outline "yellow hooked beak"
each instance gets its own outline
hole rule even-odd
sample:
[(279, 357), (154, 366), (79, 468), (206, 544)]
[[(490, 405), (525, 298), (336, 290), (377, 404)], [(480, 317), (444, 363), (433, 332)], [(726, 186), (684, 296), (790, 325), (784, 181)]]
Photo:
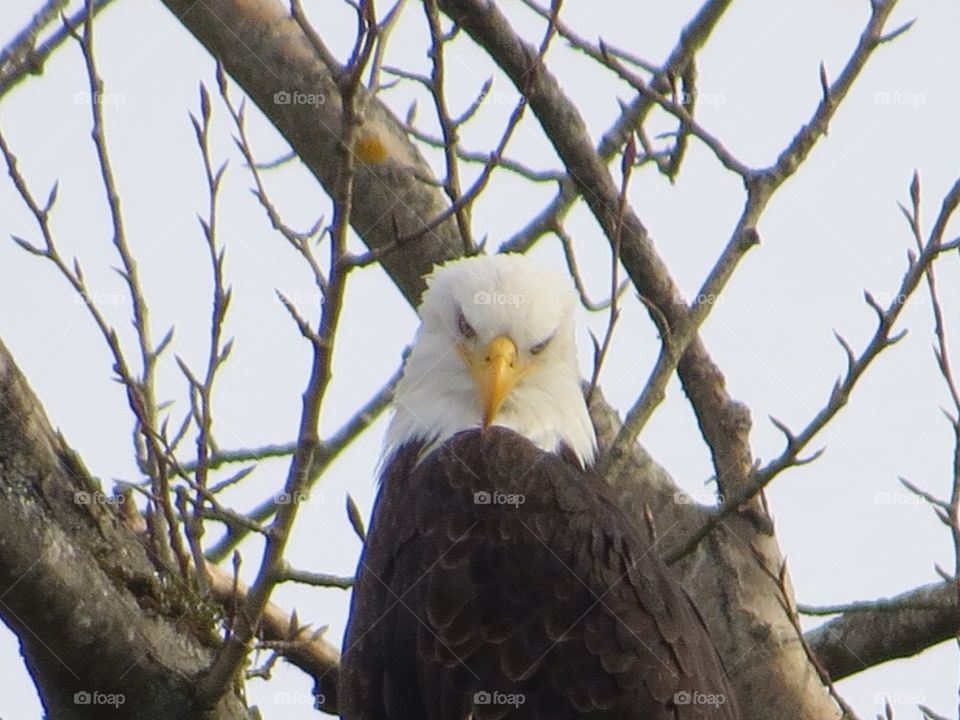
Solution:
[(471, 371), (482, 411), (482, 422), (484, 430), (490, 426), (504, 402), (517, 383), (526, 373), (527, 369), (521, 365), (515, 343), (508, 336), (499, 336), (493, 340), (478, 354), (461, 344), (460, 350)]

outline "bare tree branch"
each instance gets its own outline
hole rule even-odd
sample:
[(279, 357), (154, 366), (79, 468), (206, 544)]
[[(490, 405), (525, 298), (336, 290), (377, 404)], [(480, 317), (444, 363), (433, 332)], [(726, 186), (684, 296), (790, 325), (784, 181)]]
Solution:
[(954, 583), (941, 582), (923, 586), (892, 598), (843, 606), (823, 608), (823, 612), (832, 611), (842, 612), (842, 615), (805, 634), (806, 641), (834, 682), (890, 660), (912, 656), (928, 648), (954, 637), (960, 627), (960, 617)]
[[(37, 75), (41, 73), (47, 60), (64, 42), (68, 37), (85, 23), (87, 18), (86, 8), (79, 10), (59, 26), (42, 42), (38, 42), (41, 35), (50, 26), (62, 18), (61, 14), (69, 0), (47, 0), (43, 7), (37, 11), (30, 22), (0, 53), (0, 98), (29, 75)], [(97, 14), (111, 4), (114, 0), (96, 0), (93, 13)]]
[(211, 305), (210, 336), (206, 370), (202, 380), (196, 380), (180, 360), (191, 386), (190, 396), (192, 412), (198, 431), (196, 441), (196, 464), (194, 476), (195, 494), (193, 513), (186, 522), (186, 533), (201, 589), (206, 589), (207, 581), (202, 547), (204, 507), (210, 495), (207, 491), (210, 455), (217, 450), (213, 435), (213, 387), (218, 372), (229, 356), (232, 342), (223, 343), (224, 324), (232, 295), (232, 289), (225, 287), (224, 266), (225, 250), (220, 247), (217, 240), (218, 201), (222, 178), (226, 169), (226, 161), (215, 170), (211, 159), (209, 146), (212, 114), (209, 94), (205, 87), (200, 85), (201, 116), (199, 120), (191, 114), (191, 118), (203, 163), (209, 198), (207, 217), (200, 221), (211, 266), (213, 294)]
[[(940, 519), (949, 527), (954, 550), (954, 582), (955, 598), (960, 608), (960, 394), (953, 371), (945, 321), (934, 268), (931, 263), (925, 272), (934, 324), (936, 343), (934, 352), (939, 370), (953, 405), (953, 413), (945, 412), (954, 437), (953, 460), (952, 464), (953, 474), (949, 501), (934, 505), (934, 509)], [(910, 189), (912, 210), (907, 214), (918, 250), (922, 255), (924, 248), (921, 227), (920, 201), (921, 197), (919, 174), (915, 173)], [(942, 210), (935, 227), (941, 238), (947, 223)], [(960, 626), (955, 633), (955, 639), (960, 645)], [(954, 190), (960, 189), (959, 180)]]
[[(498, 166), (532, 182), (557, 182), (565, 176), (562, 172), (555, 170), (534, 170), (511, 158), (500, 158)], [(444, 148), (443, 140), (419, 129), (408, 119), (403, 127), (411, 137), (432, 148)], [(457, 159), (466, 162), (487, 165), (490, 161), (490, 153), (472, 151), (464, 149), (461, 144), (455, 148)]]
[(812, 665), (833, 699), (842, 710), (844, 720), (859, 720), (858, 717), (837, 691), (829, 674), (812, 649), (803, 633), (793, 599), (793, 594), (788, 582), (786, 560), (782, 562), (777, 573), (766, 566), (762, 557), (758, 553), (756, 557), (758, 564), (778, 588), (782, 607), (784, 611), (790, 618), (796, 635)]

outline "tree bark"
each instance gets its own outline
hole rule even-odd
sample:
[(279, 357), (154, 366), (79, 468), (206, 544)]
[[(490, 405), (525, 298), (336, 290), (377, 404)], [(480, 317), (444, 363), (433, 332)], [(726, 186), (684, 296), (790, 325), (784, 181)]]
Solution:
[(912, 656), (939, 643), (955, 638), (960, 634), (960, 610), (957, 599), (957, 585), (951, 581), (926, 585), (889, 599), (856, 604), (847, 608), (840, 616), (805, 634), (808, 643), (832, 679), (836, 681), (887, 661)]
[[(52, 429), (41, 407), (4, 345), (0, 343), (0, 589), (0, 615), (19, 637), (24, 657), (48, 716), (66, 720), (117, 717), (165, 720), (175, 717), (198, 717), (192, 698), (194, 684), (212, 660), (212, 616), (203, 621), (203, 602), (187, 589), (160, 585), (154, 565), (139, 537), (129, 529), (60, 434)], [(207, 718), (220, 720), (250, 718), (240, 696), (230, 692)]]

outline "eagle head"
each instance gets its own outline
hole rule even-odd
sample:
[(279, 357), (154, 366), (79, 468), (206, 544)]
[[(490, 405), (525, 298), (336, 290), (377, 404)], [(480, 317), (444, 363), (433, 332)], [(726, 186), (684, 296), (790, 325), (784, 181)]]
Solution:
[(543, 267), (526, 256), (505, 254), (459, 259), (440, 266), (427, 278), (427, 287), (418, 311), (422, 320), (396, 392), (393, 417), (387, 433), (385, 458), (410, 441), (422, 441), (429, 448), (466, 429), (503, 426), (518, 433), (546, 451), (556, 451), (565, 445), (585, 467), (593, 462), (596, 450), (595, 435), (581, 389), (575, 339), (575, 312), (578, 298), (568, 277)]

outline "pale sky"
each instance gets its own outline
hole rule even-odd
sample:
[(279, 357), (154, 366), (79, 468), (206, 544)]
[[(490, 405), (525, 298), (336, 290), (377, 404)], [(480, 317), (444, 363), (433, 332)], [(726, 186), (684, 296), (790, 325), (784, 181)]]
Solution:
[[(876, 53), (806, 166), (780, 191), (758, 227), (763, 243), (746, 257), (703, 330), (706, 345), (726, 375), (731, 394), (752, 408), (754, 456), (768, 460), (782, 450), (782, 437), (766, 419), (773, 414), (798, 430), (821, 408), (845, 362), (834, 328), (860, 350), (873, 332), (873, 313), (861, 299), (866, 287), (883, 303), (898, 287), (912, 240), (895, 202), (907, 202), (911, 174), (920, 169), (927, 228), (944, 194), (960, 172), (956, 70), (960, 57), (960, 5), (903, 0), (889, 27), (920, 17), (910, 33)], [(909, 337), (879, 358), (841, 414), (814, 444), (828, 450), (814, 465), (782, 474), (767, 493), (799, 603), (828, 604), (890, 596), (938, 579), (933, 566), (954, 567), (948, 532), (896, 481), (899, 475), (944, 498), (950, 491), (952, 436), (940, 410), (949, 401), (933, 360), (930, 305), (922, 292), (903, 311)], [(206, 356), (211, 274), (196, 215), (207, 211), (202, 169), (187, 111), (198, 112), (198, 82), (216, 94), (212, 59), (159, 2), (119, 0), (98, 22), (98, 56), (105, 89), (107, 128), (131, 241), (152, 307), (155, 339), (176, 325), (174, 352), (198, 369)], [(309, 317), (317, 314), (317, 296), (304, 265), (273, 230), (249, 190), (252, 183), (232, 142), (233, 127), (219, 99), (215, 100), (214, 162), (229, 158), (219, 219), (235, 296), (226, 331), (237, 343), (216, 389), (216, 434), (224, 449), (292, 440), (308, 371), (308, 348), (272, 293), (286, 290)], [(820, 98), (819, 63), (835, 78), (863, 28), (867, 0), (740, 1), (734, 4), (699, 59), (700, 121), (747, 164), (769, 165)], [(130, 443), (131, 418), (100, 335), (53, 267), (0, 240), (0, 333), (54, 422), (109, 491), (112, 479), (137, 479)], [(0, 124), (34, 193), (44, 198), (55, 179), (61, 184), (53, 224), (64, 256), (78, 255), (96, 298), (128, 343), (130, 307), (118, 277), (91, 143), (86, 81), (78, 48), (67, 45), (45, 68), (0, 101)], [(679, 284), (692, 297), (728, 238), (743, 201), (739, 182), (694, 141), (675, 186), (648, 167), (634, 175), (631, 200)], [(415, 315), (377, 267), (353, 276), (322, 430), (330, 434), (393, 373), (416, 327)], [(329, 469), (303, 510), (288, 555), (294, 567), (352, 575), (360, 548), (346, 521), (343, 498), (349, 492), (369, 517), (383, 418)], [(957, 647), (948, 642), (915, 658), (879, 666), (838, 685), (862, 718), (874, 718), (889, 695), (899, 720), (921, 717), (917, 702), (950, 716), (956, 709)], [(602, 38), (660, 63), (699, 3), (566, 0), (563, 18), (588, 39)], [(677, 382), (640, 440), (693, 496), (709, 502), (710, 457)], [(463, 38), (448, 53), (451, 101), (458, 115), (490, 74), (496, 78), (490, 100), (462, 137), (469, 150), (487, 150), (498, 136), (515, 98), (513, 87)], [(656, 333), (641, 305), (630, 297), (600, 381), (607, 398), (619, 409), (630, 407), (657, 356)], [(632, 93), (557, 41), (547, 59), (597, 139)], [(554, 193), (499, 172), (473, 213), (474, 232), (495, 247), (524, 224)], [(305, 228), (330, 211), (329, 201), (305, 168), (295, 163), (265, 174), (270, 194), (290, 226)], [(346, 619), (347, 592), (285, 585), (273, 597), (339, 644)], [(311, 718), (308, 677), (280, 663), (273, 682), (250, 681), (249, 693), (266, 717)], [(0, 672), (8, 681), (0, 705), (3, 720), (39, 717), (40, 705), (12, 634), (0, 625)], [(572, 212), (568, 224), (592, 297), (602, 297), (608, 285), (608, 245), (582, 204)], [(426, 72), (423, 11), (409, 2), (388, 52), (387, 63)], [(560, 167), (537, 125), (528, 115), (507, 154), (542, 169)], [(280, 490), (287, 462), (273, 460), (227, 498), (241, 510)], [(0, 180), (0, 233), (37, 241), (36, 230), (4, 173)], [(281, 156), (289, 147), (251, 104), (247, 118), (253, 150), (262, 161)], [(952, 256), (937, 266), (949, 332), (959, 337), (960, 273)], [(350, 42), (351, 12), (332, 0), (325, 0), (322, 35), (341, 58)], [(422, 92), (403, 85), (382, 95), (402, 117), (414, 97), (419, 98), (418, 123), (434, 131), (430, 102)], [(35, 10), (39, 0), (8, 0), (0, 17), (0, 41), (11, 39)], [(159, 395), (184, 412), (184, 384), (171, 354), (160, 370)], [(542, 25), (516, 3), (501, 2), (528, 40), (539, 40)], [(581, 365), (590, 374), (588, 327), (602, 335), (607, 317), (581, 313)], [(555, 239), (543, 238), (534, 253), (546, 263), (562, 264)], [(259, 545), (243, 546), (245, 578), (259, 565)], [(661, 117), (648, 128), (651, 134), (673, 127)], [(428, 157), (439, 176), (443, 161), (434, 153)]]

